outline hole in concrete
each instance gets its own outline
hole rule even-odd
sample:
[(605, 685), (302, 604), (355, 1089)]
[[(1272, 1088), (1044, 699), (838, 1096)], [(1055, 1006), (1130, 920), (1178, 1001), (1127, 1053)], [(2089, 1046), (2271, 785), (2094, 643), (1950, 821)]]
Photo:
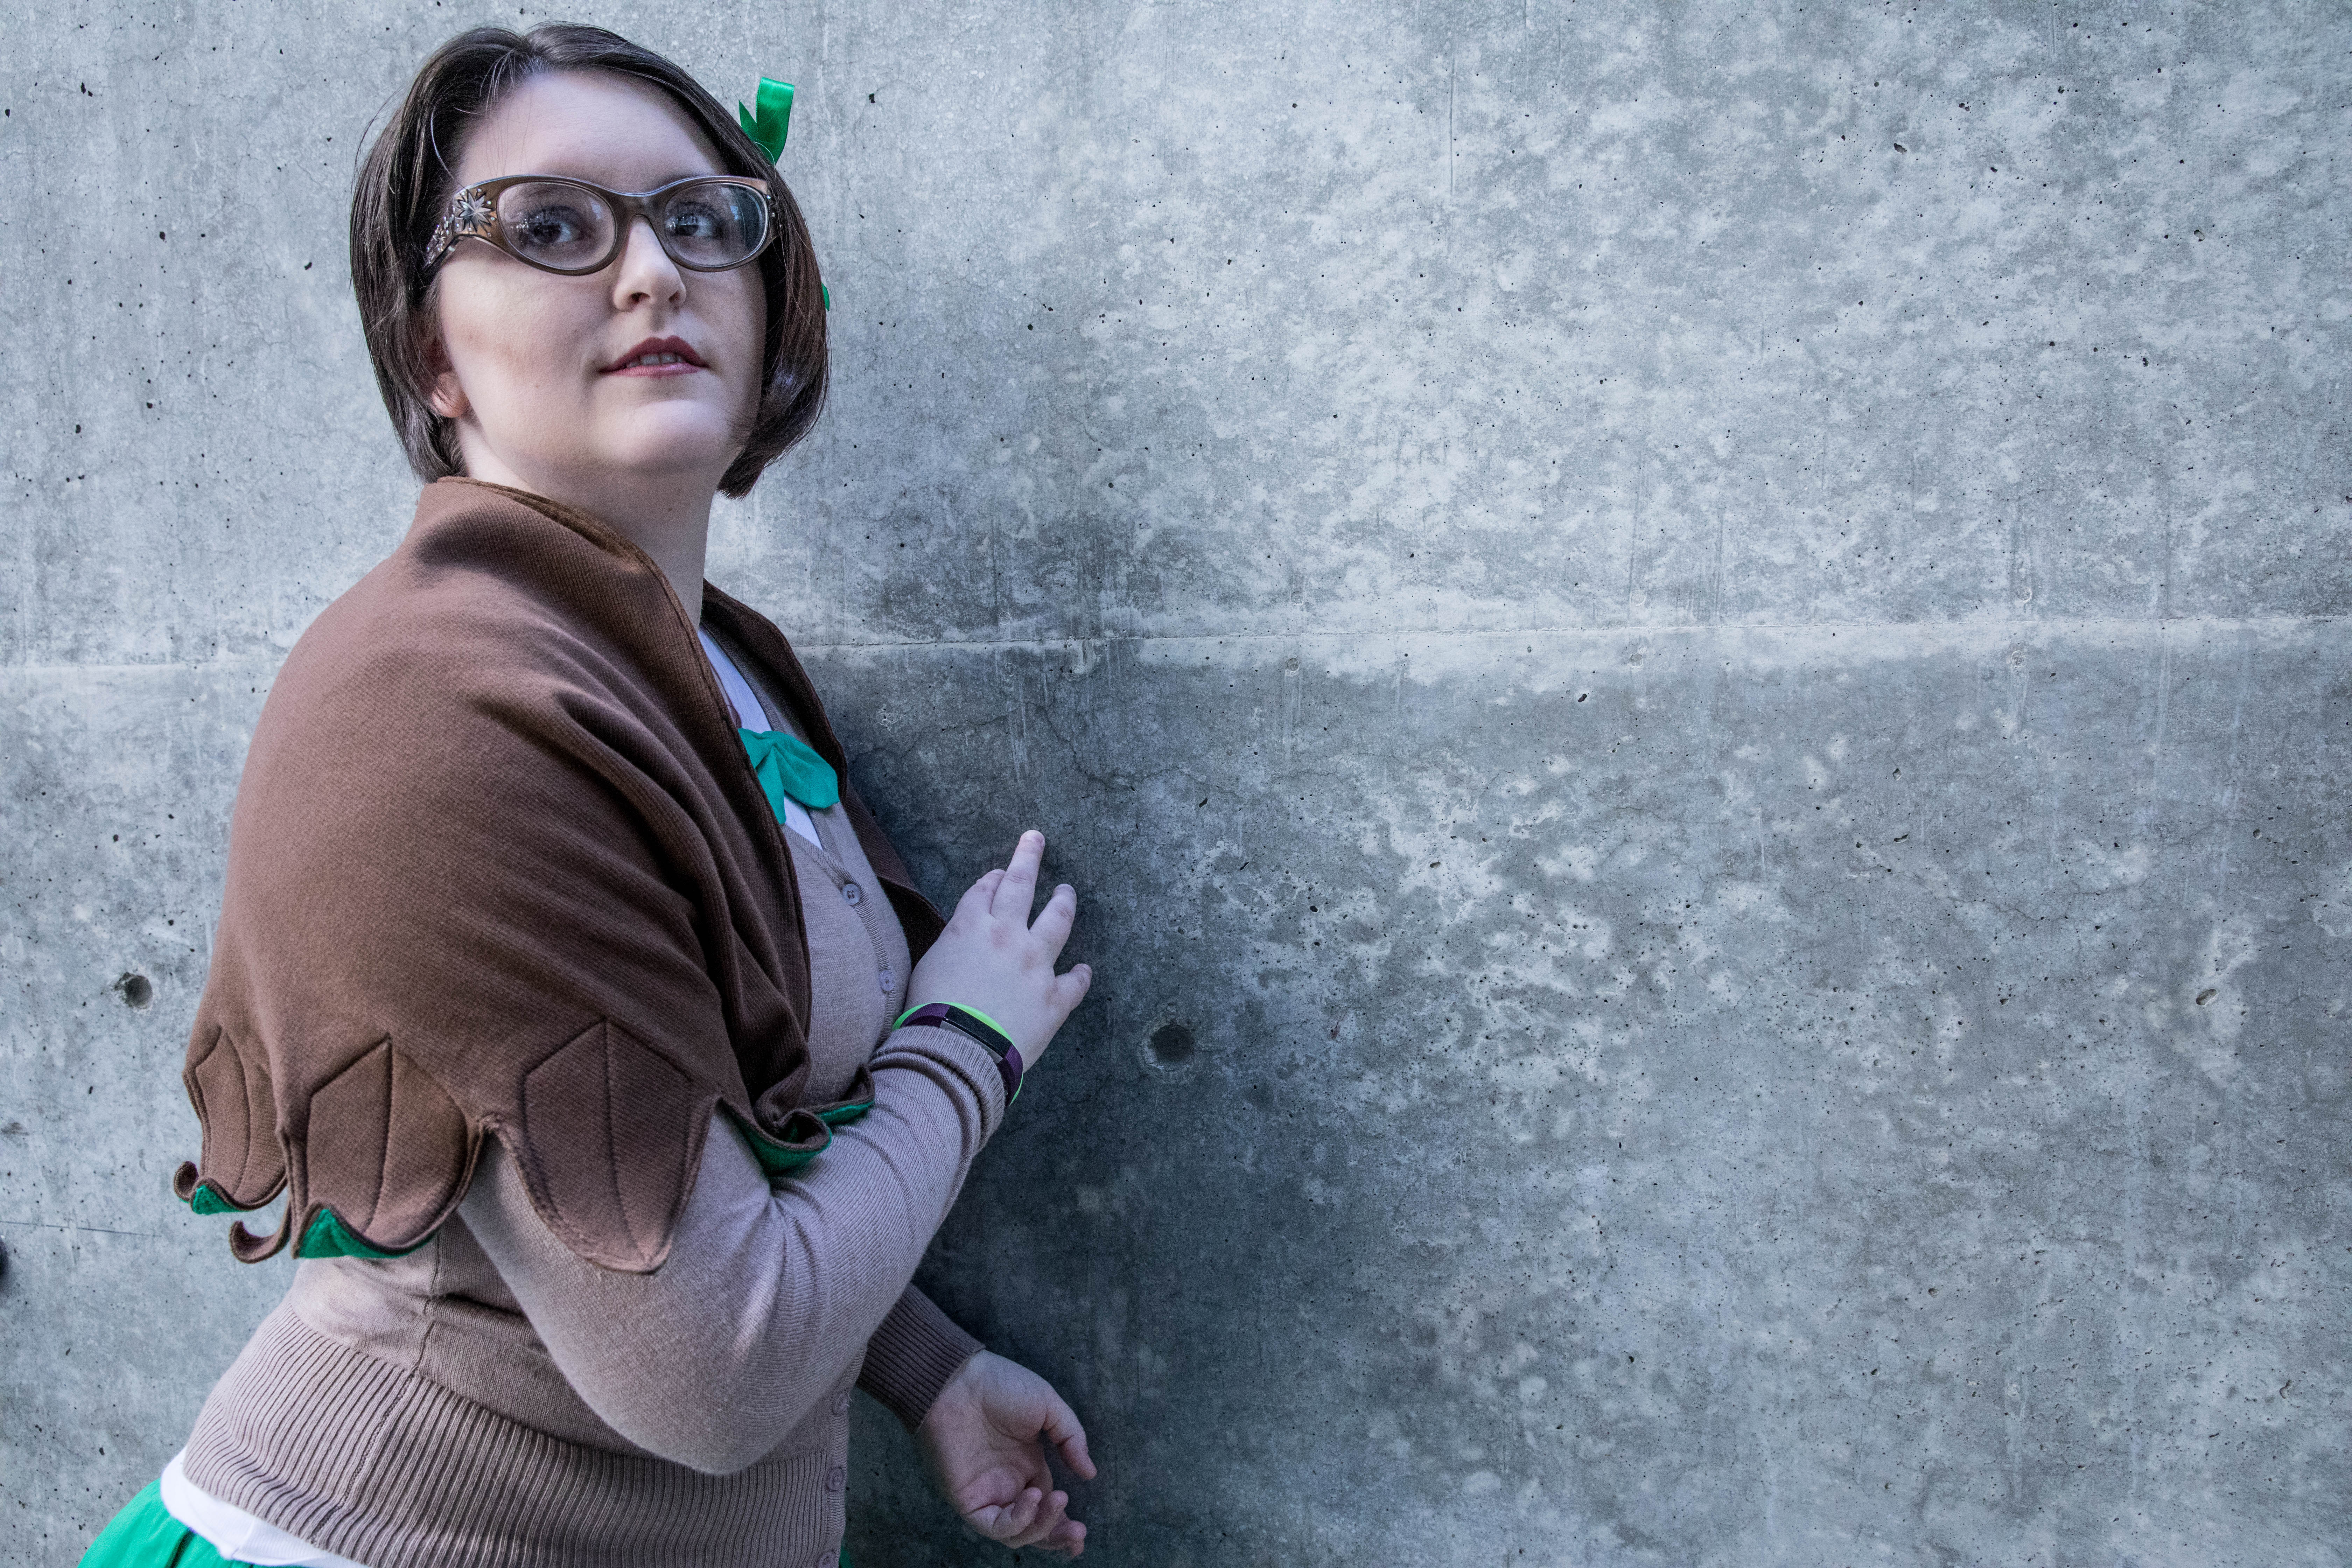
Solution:
[(1177, 1067), (1188, 1061), (1195, 1055), (1196, 1046), (1192, 1033), (1181, 1023), (1171, 1022), (1159, 1026), (1150, 1036), (1148, 1043), (1152, 1060), (1160, 1067)]
[(129, 973), (120, 977), (113, 986), (131, 1007), (144, 1009), (152, 1001), (153, 990), (152, 982), (142, 974)]

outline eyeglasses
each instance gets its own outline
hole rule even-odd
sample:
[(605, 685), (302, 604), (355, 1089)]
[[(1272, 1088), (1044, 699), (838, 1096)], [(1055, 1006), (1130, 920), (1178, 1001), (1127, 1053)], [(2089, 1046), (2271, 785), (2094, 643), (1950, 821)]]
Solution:
[(679, 267), (698, 271), (726, 270), (751, 262), (768, 246), (774, 228), (770, 195), (761, 181), (734, 176), (690, 176), (644, 193), (617, 193), (578, 179), (519, 174), (479, 183), (457, 191), (428, 241), (424, 268), (429, 276), (464, 237), (480, 238), (530, 266), (562, 275), (585, 275), (604, 268), (620, 254), (635, 219), (644, 216), (665, 253)]

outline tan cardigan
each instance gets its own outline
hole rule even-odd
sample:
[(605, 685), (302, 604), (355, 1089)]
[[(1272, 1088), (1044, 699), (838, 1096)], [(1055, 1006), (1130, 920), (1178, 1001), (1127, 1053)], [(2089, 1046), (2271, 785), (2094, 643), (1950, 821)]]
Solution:
[[(824, 847), (777, 838), (783, 899), (801, 928), (796, 1052), (782, 1052), (801, 1106), (870, 1097), (873, 1107), (790, 1173), (772, 1177), (776, 1097), (719, 1085), (656, 1268), (595, 1257), (562, 1228), (494, 1116), (458, 1206), (402, 1257), (314, 1258), (208, 1400), (189, 1444), (185, 1472), (197, 1486), (317, 1545), (379, 1568), (430, 1563), (831, 1563), (842, 1527), (848, 1388), (865, 1385), (911, 1426), (976, 1345), (908, 1284), (917, 1261), (1005, 1106), (992, 1059), (962, 1036), (927, 1027), (887, 1033), (912, 963), (903, 868), (867, 853), (879, 830), (849, 795), (816, 818)], [(779, 669), (773, 629), (713, 591), (705, 616), (776, 719), (839, 757), (812, 696)], [(601, 1127), (627, 1139), (636, 1107), (616, 1096)], [(404, 552), (431, 540), (432, 490)], [(484, 978), (458, 968), (443, 984), (461, 989)], [(509, 510), (548, 519), (542, 502)], [(538, 1136), (576, 1131), (542, 1121)]]

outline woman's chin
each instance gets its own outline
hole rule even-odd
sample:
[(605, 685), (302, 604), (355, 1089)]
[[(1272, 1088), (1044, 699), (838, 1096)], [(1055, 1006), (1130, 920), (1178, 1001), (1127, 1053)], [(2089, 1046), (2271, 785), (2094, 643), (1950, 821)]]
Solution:
[(723, 470), (741, 447), (741, 435), (722, 416), (709, 407), (672, 402), (628, 412), (605, 422), (604, 438), (595, 444), (613, 468), (648, 473), (682, 473)]

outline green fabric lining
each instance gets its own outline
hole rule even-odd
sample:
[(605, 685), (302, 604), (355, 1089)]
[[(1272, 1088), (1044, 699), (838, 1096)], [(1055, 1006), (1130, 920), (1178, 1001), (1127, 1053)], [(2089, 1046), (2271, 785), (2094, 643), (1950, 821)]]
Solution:
[(826, 1128), (826, 1142), (813, 1148), (793, 1147), (771, 1137), (759, 1127), (737, 1117), (737, 1125), (741, 1128), (763, 1173), (772, 1179), (797, 1171), (830, 1145), (832, 1129), (854, 1121), (872, 1109), (874, 1101), (870, 1100), (830, 1107), (814, 1112)]
[[(826, 1142), (813, 1148), (799, 1148), (776, 1141), (754, 1125), (738, 1120), (764, 1173), (772, 1179), (798, 1170), (831, 1144), (831, 1129), (855, 1121), (873, 1108), (874, 1100), (823, 1108), (815, 1113), (827, 1131)], [(429, 1236), (410, 1247), (394, 1250), (379, 1249), (359, 1237), (330, 1210), (322, 1207), (303, 1233), (295, 1250), (297, 1258), (318, 1258), (343, 1257), (379, 1260), (404, 1257), (424, 1247)], [(207, 1216), (251, 1212), (230, 1202), (208, 1183), (200, 1183), (188, 1201), (193, 1213)]]
[[(297, 1258), (312, 1258), (344, 1257), (380, 1260), (405, 1256), (423, 1247), (431, 1236), (410, 1247), (394, 1250), (378, 1249), (357, 1237), (331, 1211), (322, 1207), (304, 1232), (296, 1248)], [(252, 1212), (230, 1202), (207, 1182), (199, 1184), (188, 1202), (194, 1214), (205, 1216)]]
[(305, 1258), (344, 1257), (380, 1260), (405, 1256), (424, 1246), (431, 1235), (410, 1247), (394, 1250), (376, 1249), (349, 1230), (331, 1211), (322, 1207), (307, 1227), (296, 1249), (296, 1257)]
[(236, 1205), (213, 1187), (208, 1181), (198, 1184), (189, 1201), (192, 1211), (200, 1216), (214, 1216), (221, 1215), (251, 1212)]
[(753, 1152), (764, 1173), (771, 1179), (788, 1174), (803, 1166), (823, 1151), (824, 1146), (814, 1149), (797, 1149), (774, 1143), (755, 1135), (751, 1140)]

